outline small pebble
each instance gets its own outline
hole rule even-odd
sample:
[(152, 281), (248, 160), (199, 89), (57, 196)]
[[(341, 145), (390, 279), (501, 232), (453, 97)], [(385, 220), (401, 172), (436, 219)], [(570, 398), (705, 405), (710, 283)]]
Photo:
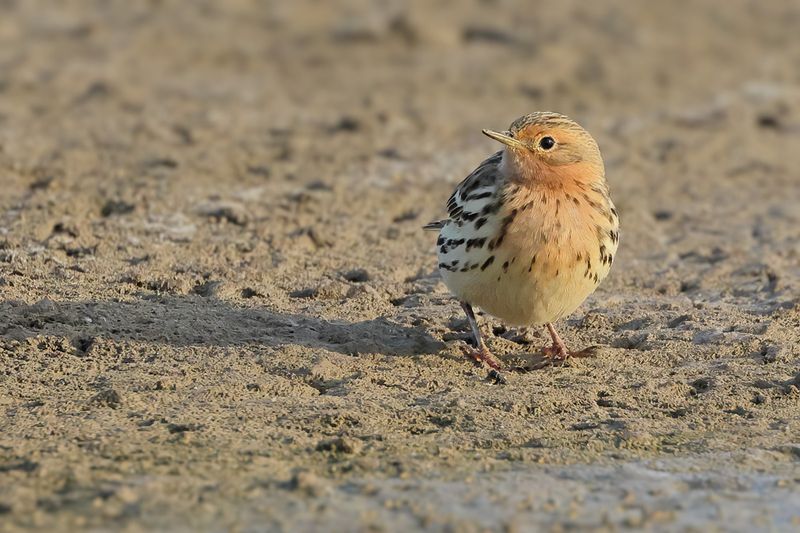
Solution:
[(367, 271), (363, 269), (355, 269), (344, 273), (343, 276), (347, 281), (358, 283), (369, 281), (370, 277)]
[(121, 397), (119, 393), (113, 389), (105, 389), (98, 393), (89, 400), (89, 404), (95, 406), (103, 406), (115, 409), (121, 405)]
[(506, 377), (499, 371), (495, 369), (491, 369), (487, 376), (487, 380), (493, 381), (493, 384), (500, 385), (505, 385), (508, 383)]

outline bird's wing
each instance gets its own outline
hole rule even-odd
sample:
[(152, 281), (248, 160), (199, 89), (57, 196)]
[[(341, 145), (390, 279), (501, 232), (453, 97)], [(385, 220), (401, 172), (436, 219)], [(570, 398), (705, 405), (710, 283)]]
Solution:
[(439, 230), (451, 221), (459, 222), (475, 220), (481, 214), (481, 209), (497, 195), (498, 189), (498, 181), (501, 177), (498, 167), (502, 159), (502, 151), (499, 151), (485, 160), (457, 186), (447, 203), (448, 219), (432, 222), (424, 226), (424, 230)]

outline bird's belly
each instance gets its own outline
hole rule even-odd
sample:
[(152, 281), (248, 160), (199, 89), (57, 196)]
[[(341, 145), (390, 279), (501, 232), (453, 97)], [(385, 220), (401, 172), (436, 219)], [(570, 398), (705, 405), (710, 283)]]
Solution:
[(452, 293), (462, 300), (478, 307), (511, 325), (532, 325), (553, 322), (573, 312), (597, 286), (611, 267), (593, 253), (587, 262), (589, 249), (577, 260), (576, 253), (563, 246), (532, 247), (507, 240), (499, 247), (491, 250), (487, 242), (474, 241), (475, 236), (462, 235), (459, 227), (444, 227), (440, 237), (439, 266), (443, 280)]
[(547, 268), (533, 268), (529, 273), (528, 268), (514, 268), (516, 263), (510, 264), (507, 272), (502, 272), (505, 259), (488, 275), (480, 271), (454, 272), (442, 270), (442, 276), (449, 289), (462, 300), (478, 306), (485, 311), (511, 325), (532, 325), (553, 322), (573, 312), (597, 286), (593, 279), (587, 278), (584, 274), (585, 268), (562, 268), (557, 273)]

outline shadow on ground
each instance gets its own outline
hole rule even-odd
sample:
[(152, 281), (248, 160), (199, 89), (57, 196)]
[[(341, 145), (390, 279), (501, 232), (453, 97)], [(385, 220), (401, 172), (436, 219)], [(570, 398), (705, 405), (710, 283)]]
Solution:
[(120, 341), (137, 341), (166, 343), (178, 346), (201, 345), (229, 346), (260, 343), (266, 346), (275, 347), (291, 344), (328, 350), (350, 355), (369, 353), (403, 356), (437, 353), (445, 345), (418, 328), (407, 327), (382, 317), (361, 322), (329, 321), (315, 317), (280, 313), (259, 308), (241, 308), (232, 306), (220, 300), (191, 296), (158, 296), (130, 302), (101, 301), (57, 302), (46, 300), (31, 305), (13, 301), (0, 302), (0, 335), (8, 339), (22, 340), (41, 335), (69, 337), (79, 350), (82, 344), (90, 344), (95, 336)]

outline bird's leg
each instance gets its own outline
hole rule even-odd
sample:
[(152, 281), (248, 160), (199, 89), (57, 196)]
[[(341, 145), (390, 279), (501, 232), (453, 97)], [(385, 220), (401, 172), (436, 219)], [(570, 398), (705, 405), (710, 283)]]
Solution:
[(490, 367), (497, 370), (501, 370), (501, 364), (496, 360), (487, 347), (484, 342), (474, 313), (470, 304), (465, 302), (460, 302), (463, 309), (467, 317), (472, 330), (476, 345), (475, 349), (467, 348), (463, 350), (467, 357), (479, 363), (484, 363)]
[(544, 349), (544, 355), (551, 360), (566, 361), (570, 355), (565, 343), (560, 337), (551, 323), (547, 323), (546, 326), (549, 332), (553, 342), (552, 346)]

